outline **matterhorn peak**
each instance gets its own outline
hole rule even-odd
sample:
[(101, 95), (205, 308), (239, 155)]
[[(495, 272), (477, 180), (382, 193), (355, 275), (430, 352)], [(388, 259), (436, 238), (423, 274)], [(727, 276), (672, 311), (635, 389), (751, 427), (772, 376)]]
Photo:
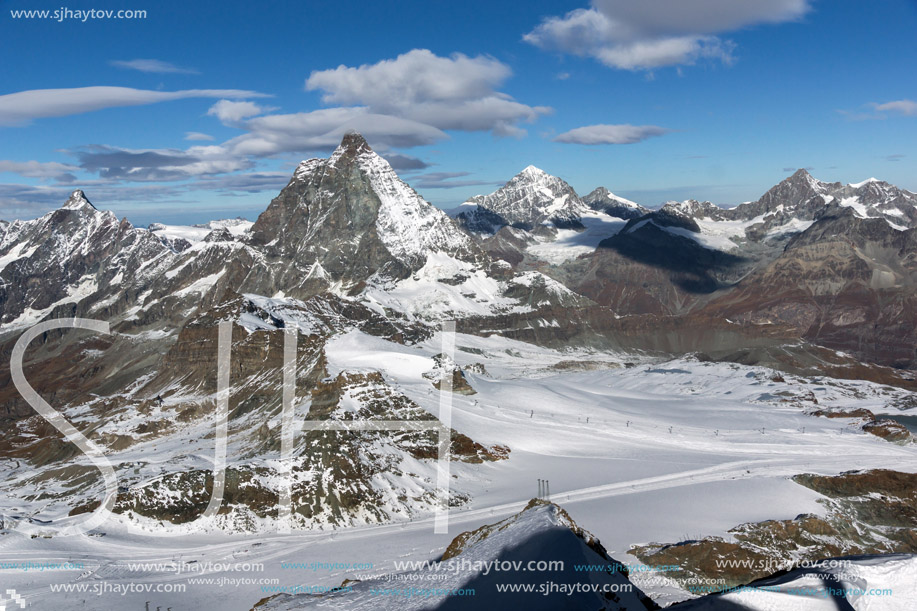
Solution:
[(83, 191), (78, 189), (71, 193), (69, 198), (62, 208), (62, 209), (73, 210), (79, 210), (86, 209), (97, 210), (88, 199)]
[(339, 150), (352, 151), (356, 152), (373, 151), (365, 139), (360, 133), (354, 130), (350, 130), (345, 134), (339, 147)]
[[(372, 149), (361, 134), (355, 131), (349, 131), (343, 137), (341, 143), (329, 158), (328, 163), (331, 167), (345, 167), (355, 163), (363, 171), (372, 174), (386, 175), (392, 181), (396, 175), (387, 161)], [(316, 167), (321, 166), (321, 162), (317, 161)]]

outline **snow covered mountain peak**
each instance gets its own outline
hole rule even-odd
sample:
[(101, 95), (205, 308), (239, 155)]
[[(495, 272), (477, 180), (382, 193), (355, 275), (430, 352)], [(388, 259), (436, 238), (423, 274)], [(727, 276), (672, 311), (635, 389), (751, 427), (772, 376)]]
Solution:
[[(348, 133), (328, 159), (311, 159), (300, 163), (292, 180), (271, 203), (251, 229), (254, 243), (272, 247), (272, 254), (284, 259), (294, 258), (306, 271), (318, 262), (332, 283), (338, 282), (355, 287), (378, 272), (387, 277), (404, 278), (423, 266), (430, 253), (443, 252), (464, 260), (473, 259), (478, 251), (472, 242), (442, 211), (430, 204), (399, 178), (388, 162), (372, 150), (363, 137), (356, 133)], [(302, 282), (291, 277), (288, 282)]]
[(782, 191), (794, 190), (800, 193), (825, 194), (828, 191), (831, 184), (819, 180), (815, 178), (805, 169), (801, 168), (773, 188), (776, 189), (782, 189)]
[(383, 164), (394, 174), (387, 162), (373, 151), (361, 134), (352, 131), (345, 134), (340, 144), (328, 159), (320, 158), (312, 158), (301, 161), (294, 173), (294, 179), (301, 180), (309, 174), (322, 170), (327, 167), (336, 167), (340, 164), (344, 165), (354, 160), (358, 160), (368, 166), (379, 166)]
[(98, 227), (104, 225), (116, 226), (118, 222), (117, 217), (111, 210), (99, 210), (92, 204), (82, 190), (78, 189), (73, 191), (66, 202), (60, 208), (45, 215), (36, 221), (45, 221), (53, 225), (68, 224), (74, 224), (78, 227), (86, 226), (86, 231), (92, 232)]
[(67, 201), (62, 207), (62, 209), (69, 210), (96, 210), (95, 206), (90, 202), (83, 191), (78, 189), (73, 191)]
[(857, 183), (848, 183), (848, 186), (853, 188), (858, 189), (870, 183), (880, 183), (884, 182), (874, 177), (872, 177)]
[(581, 199), (590, 208), (595, 211), (602, 212), (610, 216), (627, 220), (640, 217), (650, 212), (649, 210), (638, 204), (614, 194), (605, 187), (598, 187)]
[(564, 182), (560, 179), (533, 165), (528, 165), (511, 179), (507, 185), (516, 182), (533, 182), (539, 184), (546, 184), (550, 185), (555, 184), (559, 181)]
[(558, 228), (575, 228), (582, 229), (581, 216), (589, 210), (570, 185), (561, 179), (530, 165), (525, 168), (496, 191), (488, 195), (478, 195), (467, 201), (456, 218), (470, 231), (477, 233), (494, 233), (505, 225), (530, 231), (543, 226)]
[(582, 198), (585, 203), (593, 199), (597, 199), (601, 198), (614, 200), (620, 203), (631, 207), (640, 208), (641, 206), (635, 202), (619, 196), (612, 192), (604, 186), (601, 186), (596, 188), (588, 194)]
[(365, 139), (359, 132), (352, 130), (349, 131), (343, 136), (342, 141), (337, 150), (366, 151), (372, 151)]
[(700, 201), (693, 199), (689, 199), (680, 202), (676, 201), (668, 201), (662, 206), (677, 210), (682, 213), (691, 214), (703, 213), (709, 210), (718, 208), (709, 201), (700, 202)]
[(361, 168), (387, 171), (394, 175), (394, 171), (386, 160), (373, 151), (361, 134), (351, 131), (344, 135), (341, 144), (337, 147), (328, 160), (328, 165), (335, 166), (341, 163), (346, 163), (356, 161)]
[(535, 177), (533, 178), (546, 177), (551, 177), (548, 173), (541, 169), (533, 165), (527, 165), (517, 176)]

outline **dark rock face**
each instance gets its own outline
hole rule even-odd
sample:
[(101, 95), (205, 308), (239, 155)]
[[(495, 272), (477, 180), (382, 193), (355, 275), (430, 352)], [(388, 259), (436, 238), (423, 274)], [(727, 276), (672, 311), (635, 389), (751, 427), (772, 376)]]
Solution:
[(751, 220), (763, 215), (763, 220), (748, 230), (747, 234), (750, 239), (760, 239), (773, 227), (784, 224), (791, 219), (814, 220), (823, 209), (830, 192), (841, 187), (840, 183), (823, 183), (814, 179), (806, 170), (800, 169), (790, 177), (775, 186), (762, 196), (758, 201), (741, 205), (724, 213), (727, 220)]
[(592, 210), (603, 212), (610, 216), (627, 220), (639, 218), (649, 213), (649, 210), (632, 202), (618, 197), (613, 194), (605, 187), (599, 187), (594, 190), (581, 199)]
[[(620, 314), (691, 315), (696, 312), (733, 321), (790, 326), (800, 337), (824, 346), (848, 352), (865, 361), (901, 368), (913, 368), (917, 362), (917, 314), (917, 270), (913, 219), (917, 196), (874, 179), (854, 186), (820, 182), (802, 169), (770, 190), (757, 201), (726, 210), (695, 200), (669, 204), (629, 221), (619, 233), (604, 240), (593, 254), (565, 263), (559, 276), (573, 289)], [(694, 239), (704, 221), (733, 221), (746, 223), (743, 237), (736, 238), (739, 249), (724, 253)]]
[(914, 345), (917, 321), (914, 307), (917, 303), (917, 234), (914, 230), (898, 231), (881, 218), (858, 218), (850, 208), (831, 207), (806, 231), (793, 238), (775, 261), (742, 280), (732, 292), (711, 302), (705, 310), (733, 319), (762, 324), (777, 322), (795, 327), (800, 336), (825, 346), (854, 353), (865, 360), (898, 367), (911, 368), (917, 361)]
[(905, 227), (914, 227), (917, 220), (917, 195), (900, 189), (890, 184), (872, 179), (855, 185), (822, 182), (814, 178), (802, 168), (791, 176), (776, 185), (755, 202), (745, 203), (730, 209), (722, 209), (708, 202), (699, 203), (693, 200), (674, 205), (693, 218), (732, 221), (746, 221), (760, 219), (746, 229), (746, 237), (753, 242), (765, 239), (769, 231), (793, 221), (813, 221), (819, 218), (832, 204), (836, 206), (856, 199), (867, 217), (886, 218)]
[[(580, 584), (578, 588), (558, 591), (542, 592), (537, 590), (538, 581), (532, 576), (496, 571), (456, 571), (456, 575), (433, 577), (433, 571), (425, 568), (395, 575), (399, 581), (419, 583), (436, 580), (443, 589), (475, 591), (475, 609), (526, 609), (530, 611), (556, 611), (562, 609), (586, 609), (596, 611), (632, 611), (659, 608), (636, 585), (629, 583), (627, 567), (609, 555), (596, 537), (576, 524), (566, 511), (550, 502), (533, 499), (522, 511), (506, 519), (458, 535), (443, 552), (441, 560), (455, 566), (498, 561), (509, 563), (562, 559), (550, 578), (554, 584)], [(306, 594), (270, 596), (259, 601), (254, 607), (268, 611), (312, 608), (317, 605), (329, 610), (381, 609), (376, 592), (385, 582), (379, 577), (368, 577), (362, 580), (346, 580), (347, 590), (331, 596), (318, 597)], [(439, 601), (426, 600), (416, 608), (448, 610), (470, 608), (467, 602), (454, 597)], [(532, 584), (536, 588), (507, 593), (501, 586), (508, 583)], [(588, 566), (576, 566), (581, 561)]]
[[(481, 246), (490, 257), (505, 261), (515, 268), (525, 259), (525, 249), (532, 242), (532, 238), (525, 231), (508, 226), (503, 226), (494, 234), (481, 240)], [(467, 227), (471, 231), (476, 231), (473, 227)]]
[(227, 224), (210, 226), (211, 230), (198, 244), (153, 233), (164, 228), (140, 229), (94, 208), (80, 191), (76, 191), (62, 208), (34, 221), (16, 222), (0, 226), (0, 260), (10, 259), (0, 270), (0, 322), (38, 320), (54, 305), (74, 303), (82, 315), (91, 314), (116, 321), (123, 328), (178, 327), (195, 313), (219, 304), (227, 291), (273, 295), (280, 291), (292, 297), (308, 298), (333, 288), (357, 293), (370, 278), (401, 279), (423, 266), (430, 253), (441, 253), (488, 267), (488, 257), (442, 212), (426, 202), (400, 180), (388, 164), (373, 152), (359, 134), (349, 134), (330, 159), (303, 162), (286, 188), (271, 203), (248, 234), (233, 235)]
[[(663, 564), (684, 567), (668, 575), (683, 583), (690, 584), (692, 578), (723, 579), (722, 589), (734, 587), (768, 576), (781, 569), (788, 569), (803, 561), (813, 563), (824, 559), (850, 555), (900, 553), (915, 553), (917, 546), (914, 530), (917, 524), (917, 475), (887, 470), (875, 470), (830, 476), (807, 474), (794, 476), (794, 481), (828, 497), (820, 502), (828, 509), (825, 518), (805, 513), (789, 520), (771, 520), (740, 525), (730, 530), (738, 543), (728, 542), (718, 537), (668, 544), (651, 544), (632, 548), (630, 552), (648, 564)], [(725, 557), (738, 562), (728, 564), (716, 561)]]
[[(600, 304), (607, 305), (619, 313), (636, 314), (682, 314), (706, 296), (729, 285), (728, 279), (733, 270), (749, 264), (743, 257), (705, 248), (689, 238), (671, 234), (653, 220), (644, 217), (629, 222), (621, 232), (603, 241), (592, 255), (568, 265), (572, 275), (578, 277), (573, 289)], [(684, 221), (682, 216), (672, 215), (671, 223)]]
[(28, 309), (35, 311), (44, 310), (71, 297), (74, 303), (94, 293), (104, 294), (117, 290), (123, 278), (138, 275), (140, 268), (149, 260), (167, 255), (171, 250), (148, 231), (135, 228), (126, 221), (119, 222), (112, 212), (99, 212), (86, 198), (82, 191), (76, 190), (62, 208), (34, 221), (15, 221), (0, 230), (0, 258), (7, 257), (11, 259), (0, 271), (0, 323), (11, 323)]
[(445, 214), (428, 204), (398, 178), (387, 162), (373, 152), (359, 134), (348, 134), (329, 160), (307, 160), (298, 167), (291, 181), (271, 203), (252, 228), (252, 244), (262, 250), (277, 269), (272, 283), (277, 289), (286, 288), (293, 296), (308, 296), (339, 282), (357, 292), (374, 273), (401, 280), (424, 265), (428, 251), (441, 251), (468, 261), (480, 256), (470, 239), (460, 232)]

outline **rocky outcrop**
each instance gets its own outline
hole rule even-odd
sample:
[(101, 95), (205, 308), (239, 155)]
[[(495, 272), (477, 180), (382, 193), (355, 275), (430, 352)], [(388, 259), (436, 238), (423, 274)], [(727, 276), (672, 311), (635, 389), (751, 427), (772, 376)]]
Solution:
[(606, 187), (598, 187), (581, 199), (592, 210), (602, 212), (612, 217), (628, 220), (639, 218), (650, 212), (647, 208), (618, 196), (610, 192)]
[[(629, 582), (625, 566), (610, 556), (595, 536), (578, 526), (562, 508), (549, 502), (533, 498), (523, 510), (508, 518), (459, 535), (450, 543), (435, 566), (408, 573), (395, 574), (389, 582), (381, 578), (346, 582), (339, 592), (332, 595), (279, 595), (261, 600), (253, 609), (271, 611), (318, 608), (369, 611), (451, 609), (474, 607), (483, 609), (522, 608), (532, 611), (553, 611), (559, 609), (589, 609), (599, 611), (620, 611), (658, 608), (640, 589)], [(443, 596), (432, 594), (428, 597), (380, 596), (376, 593), (391, 587), (392, 583), (429, 583), (435, 579), (436, 589), (475, 593), (473, 603), (460, 596)], [(561, 561), (548, 572), (531, 568), (487, 570), (496, 560), (504, 567), (535, 567), (542, 561)], [(528, 586), (508, 593), (497, 589), (506, 584), (524, 584)], [(555, 585), (553, 590), (545, 591), (543, 585), (547, 579)]]
[(825, 212), (810, 228), (793, 238), (775, 261), (745, 278), (730, 292), (706, 305), (705, 312), (759, 325), (780, 324), (792, 326), (801, 337), (831, 348), (855, 354), (862, 360), (909, 369), (917, 362), (914, 346), (917, 335), (917, 260), (917, 230), (901, 231), (891, 228), (883, 218), (859, 218), (851, 208), (833, 207)]
[[(823, 517), (805, 513), (789, 520), (772, 520), (741, 525), (729, 530), (735, 541), (714, 537), (663, 545), (653, 544), (632, 547), (630, 552), (646, 564), (679, 567), (666, 574), (691, 589), (691, 583), (719, 580), (721, 590), (726, 590), (798, 565), (846, 555), (904, 553), (917, 553), (917, 475), (886, 470), (874, 470), (829, 476), (806, 474), (794, 476), (794, 481), (828, 497), (820, 501), (828, 513)], [(706, 587), (698, 593), (707, 593), (712, 590)]]

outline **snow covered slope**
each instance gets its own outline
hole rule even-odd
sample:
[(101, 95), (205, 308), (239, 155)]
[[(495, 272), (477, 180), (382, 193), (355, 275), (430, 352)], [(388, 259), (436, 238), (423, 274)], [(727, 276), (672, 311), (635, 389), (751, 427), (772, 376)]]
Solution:
[[(344, 609), (357, 611), (524, 608), (533, 611), (552, 611), (560, 609), (589, 609), (599, 611), (617, 611), (646, 609), (640, 593), (616, 567), (624, 566), (608, 556), (595, 537), (578, 526), (563, 509), (549, 502), (533, 499), (521, 512), (497, 523), (461, 534), (449, 545), (440, 561), (431, 563), (421, 569), (351, 584), (346, 591), (324, 595), (281, 595), (264, 601), (259, 608), (269, 611), (291, 611), (295, 609)], [(550, 567), (538, 571), (537, 566)]]
[(851, 609), (857, 611), (910, 611), (917, 600), (917, 555), (890, 555), (853, 557), (824, 562), (822, 566), (794, 570), (782, 576), (760, 580), (730, 593), (712, 596), (669, 607), (681, 611), (715, 611), (723, 609), (741, 609), (749, 611), (834, 611), (840, 609)]
[(472, 233), (492, 234), (505, 225), (532, 231), (542, 226), (557, 228), (582, 228), (580, 217), (589, 210), (570, 186), (564, 181), (533, 166), (528, 166), (493, 194), (475, 196), (455, 211), (456, 219)]

